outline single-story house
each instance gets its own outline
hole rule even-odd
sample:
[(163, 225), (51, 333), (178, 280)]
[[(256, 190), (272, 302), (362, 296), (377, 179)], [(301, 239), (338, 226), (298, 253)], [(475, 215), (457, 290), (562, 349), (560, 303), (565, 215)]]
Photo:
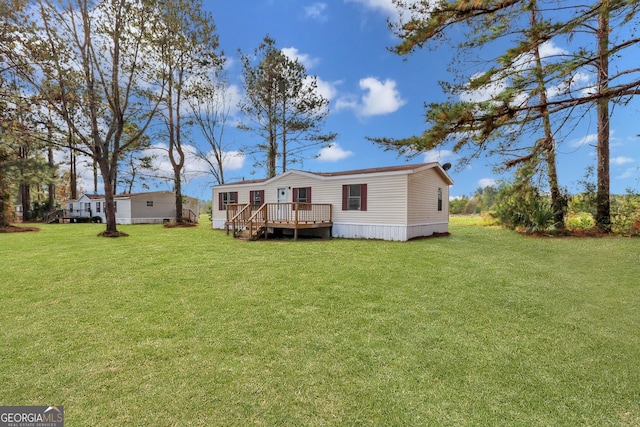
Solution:
[[(175, 210), (175, 194), (169, 191), (145, 192), (144, 193), (124, 194), (114, 196), (116, 219), (117, 224), (164, 223), (174, 221), (176, 217)], [(106, 204), (104, 195), (84, 194), (76, 200), (69, 200), (66, 204), (63, 218), (72, 220), (82, 218), (90, 218), (98, 222), (106, 222), (105, 209)], [(183, 218), (196, 222), (198, 218), (198, 199), (183, 196)]]
[(324, 236), (405, 241), (413, 238), (448, 232), (449, 214), (449, 186), (454, 183), (441, 164), (428, 163), (326, 173), (320, 173), (291, 170), (269, 179), (244, 181), (214, 186), (212, 202), (212, 227), (217, 230), (232, 227), (237, 236), (241, 229), (251, 229), (251, 236), (258, 237), (259, 229), (264, 234), (293, 229), (297, 238), (298, 232)]

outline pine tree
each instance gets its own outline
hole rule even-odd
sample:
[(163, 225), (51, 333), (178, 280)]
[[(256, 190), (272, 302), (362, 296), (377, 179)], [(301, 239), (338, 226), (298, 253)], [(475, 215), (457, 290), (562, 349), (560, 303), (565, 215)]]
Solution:
[(322, 127), (329, 112), (328, 106), (329, 101), (318, 92), (317, 78), (307, 75), (304, 65), (297, 60), (290, 59), (276, 47), (276, 41), (267, 35), (252, 57), (241, 54), (244, 82), (244, 98), (239, 106), (246, 120), (239, 128), (254, 132), (262, 141), (245, 149), (248, 154), (257, 157), (256, 166), (265, 166), (268, 178), (277, 174), (277, 162), (280, 158), (280, 171), (284, 173), (289, 165), (303, 160), (305, 152), (311, 149), (326, 146), (338, 136), (334, 133), (322, 133)]

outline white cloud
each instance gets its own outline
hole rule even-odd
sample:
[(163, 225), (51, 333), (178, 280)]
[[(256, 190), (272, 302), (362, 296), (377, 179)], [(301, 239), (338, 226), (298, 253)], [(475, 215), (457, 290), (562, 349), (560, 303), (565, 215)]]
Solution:
[(458, 156), (450, 150), (431, 150), (424, 153), (424, 162), (427, 163), (436, 162), (441, 163), (451, 162), (455, 160)]
[[(317, 92), (326, 99), (330, 101), (335, 98), (338, 92), (336, 85), (340, 82), (334, 83), (328, 82), (316, 77)], [(307, 75), (307, 79), (310, 81), (312, 78)]]
[[(208, 163), (197, 155), (197, 148), (192, 145), (184, 145), (183, 150), (185, 154), (185, 164), (183, 168), (183, 175), (188, 181), (192, 179), (208, 176), (210, 167)], [(157, 170), (156, 175), (163, 180), (173, 180), (173, 169), (169, 159), (167, 145), (163, 143), (159, 143), (144, 151), (145, 155), (154, 156), (153, 167)], [(235, 151), (224, 152), (223, 168), (225, 172), (241, 169), (244, 165), (245, 157), (242, 153)], [(207, 155), (210, 161), (214, 162), (213, 152), (211, 150)]]
[(592, 78), (588, 75), (584, 73), (576, 73), (575, 75), (569, 76), (561, 83), (555, 86), (552, 86), (547, 89), (547, 94), (548, 98), (553, 98), (559, 95), (573, 93), (578, 93), (582, 96), (586, 96), (593, 93), (594, 87), (591, 82)]
[[(207, 176), (210, 174), (210, 164), (206, 161), (196, 154), (196, 150), (193, 146), (189, 146), (185, 153), (186, 157), (184, 171), (185, 175), (189, 178), (199, 178)], [(245, 158), (242, 153), (235, 151), (223, 152), (223, 168), (224, 172), (238, 170), (243, 167)], [(213, 164), (217, 164), (213, 151), (209, 151), (206, 155), (208, 160)]]
[(352, 151), (345, 150), (340, 147), (338, 143), (333, 143), (326, 147), (321, 149), (318, 156), (318, 160), (321, 161), (334, 162), (342, 160), (353, 155)]
[[(84, 193), (93, 194), (94, 192), (93, 162), (91, 158), (81, 153), (77, 152), (76, 155), (76, 174), (78, 197)], [(69, 173), (70, 169), (70, 159), (67, 150), (54, 150), (54, 163), (58, 166), (59, 170), (64, 172)], [(100, 171), (98, 169), (98, 184), (97, 193), (99, 194), (104, 192), (104, 188), (101, 177)]]
[[(495, 81), (478, 89), (466, 90), (459, 95), (460, 100), (464, 102), (482, 102), (490, 100), (503, 91), (504, 91), (507, 86), (507, 82), (504, 80), (495, 80)], [(471, 80), (479, 77), (483, 73), (479, 73), (471, 77)]]
[(360, 80), (360, 88), (369, 92), (363, 98), (363, 105), (362, 114), (368, 116), (388, 114), (396, 111), (407, 102), (400, 98), (400, 94), (396, 87), (396, 82), (392, 80), (388, 79), (382, 82), (375, 78), (371, 77)]
[(627, 157), (621, 156), (617, 156), (619, 157), (614, 157), (610, 159), (610, 163), (616, 165), (622, 165), (635, 162), (634, 161), (634, 159)]
[(383, 12), (387, 14), (395, 14), (396, 8), (393, 3), (393, 0), (344, 0), (347, 2), (358, 3), (370, 9)]
[(577, 147), (575, 148), (581, 147), (585, 145), (592, 145), (596, 143), (597, 143), (598, 138), (597, 134), (590, 134), (580, 139), (572, 141), (570, 144), (571, 147)]
[(355, 95), (349, 94), (351, 95), (344, 95), (339, 98), (336, 102), (336, 110), (349, 109), (358, 110), (358, 97)]
[(322, 22), (327, 20), (325, 12), (327, 8), (327, 3), (318, 2), (304, 8), (305, 13), (305, 17), (317, 20)]
[(293, 47), (284, 48), (280, 51), (286, 56), (292, 60), (298, 60), (307, 70), (312, 68), (317, 65), (321, 61), (317, 58), (314, 58), (307, 54), (301, 53), (297, 48)]
[(480, 188), (484, 188), (488, 186), (494, 186), (498, 183), (497, 182), (495, 179), (491, 178), (483, 178), (478, 181), (478, 184)]
[(540, 54), (543, 59), (555, 56), (567, 55), (569, 52), (566, 50), (557, 46), (551, 41), (547, 41), (540, 46)]
[(230, 111), (229, 112), (230, 116), (234, 116), (239, 113), (238, 107), (243, 95), (243, 91), (241, 87), (237, 85), (234, 84), (227, 86), (225, 94)]
[[(152, 165), (155, 170), (150, 184), (152, 189), (164, 187), (171, 188), (173, 179), (173, 170), (168, 156), (167, 145), (162, 142), (140, 151), (140, 156), (154, 156)], [(190, 144), (183, 147), (185, 154), (185, 165), (183, 171), (183, 176), (186, 183), (194, 179), (210, 176), (208, 163), (196, 155), (197, 149)], [(91, 158), (78, 153), (76, 157), (78, 190), (79, 195), (86, 193), (94, 194), (93, 168)], [(240, 170), (244, 167), (245, 157), (241, 152), (230, 151), (224, 153), (223, 167), (225, 173)], [(69, 171), (69, 159), (67, 154), (62, 151), (54, 151), (54, 160), (62, 171)], [(104, 186), (99, 171), (97, 194), (104, 194)], [(123, 184), (119, 184), (116, 191), (120, 193), (128, 191)], [(138, 179), (134, 184), (134, 192), (140, 190), (139, 183)], [(213, 153), (209, 151), (208, 158), (213, 161)], [(143, 172), (146, 176), (151, 172)]]
[(616, 176), (616, 179), (624, 179), (635, 178), (639, 176), (640, 168), (638, 167), (634, 167), (632, 168), (628, 168), (620, 175)]
[(229, 171), (238, 170), (242, 169), (244, 166), (245, 156), (242, 152), (236, 151), (228, 151), (230, 152), (225, 152), (224, 156), (223, 167), (225, 171)]
[[(499, 75), (493, 77), (493, 81), (485, 85), (478, 89), (472, 89), (464, 91), (460, 94), (460, 100), (470, 102), (481, 102), (491, 100), (504, 91), (509, 85), (513, 75), (519, 73), (525, 72), (536, 66), (535, 57), (532, 53), (526, 53), (517, 57), (513, 62), (511, 69), (506, 71), (503, 76)], [(547, 97), (553, 98), (559, 95), (577, 92), (583, 96), (589, 94), (592, 90), (591, 77), (583, 73), (577, 73), (568, 77), (558, 85), (547, 88)], [(568, 51), (556, 45), (551, 41), (547, 41), (540, 46), (540, 55), (543, 62), (548, 63), (556, 61), (558, 56), (568, 55)], [(513, 104), (518, 105), (525, 103), (529, 95), (524, 92), (514, 97)], [(470, 78), (472, 79), (479, 77), (484, 73), (478, 73)]]
[(362, 90), (367, 92), (359, 98), (355, 95), (346, 95), (339, 99), (336, 104), (336, 109), (351, 109), (355, 110), (357, 114), (364, 117), (389, 114), (395, 112), (406, 103), (401, 97), (394, 80), (388, 79), (383, 82), (373, 77), (368, 77), (360, 80), (359, 85)]

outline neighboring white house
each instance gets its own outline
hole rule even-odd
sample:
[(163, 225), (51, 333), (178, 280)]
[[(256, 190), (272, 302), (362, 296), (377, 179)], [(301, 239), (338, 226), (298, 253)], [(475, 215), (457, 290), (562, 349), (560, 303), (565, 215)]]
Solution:
[[(116, 195), (114, 199), (116, 211), (116, 224), (124, 224), (163, 223), (174, 221), (176, 217), (175, 208), (175, 193), (167, 191)], [(79, 199), (67, 201), (64, 218), (92, 218), (96, 221), (105, 222), (105, 199), (103, 195), (96, 195), (84, 194)], [(198, 200), (194, 198), (183, 196), (183, 217), (197, 221), (198, 209)]]
[[(413, 238), (448, 232), (449, 214), (449, 187), (453, 182), (444, 169), (437, 163), (418, 164), (328, 173), (319, 173), (291, 170), (270, 179), (245, 181), (213, 186), (212, 226), (216, 229), (223, 229), (228, 226), (226, 206), (234, 204), (259, 206), (265, 204), (278, 204), (295, 202), (309, 204), (330, 204), (330, 232), (333, 237), (377, 239), (405, 241)], [(304, 208), (298, 208), (299, 213)]]

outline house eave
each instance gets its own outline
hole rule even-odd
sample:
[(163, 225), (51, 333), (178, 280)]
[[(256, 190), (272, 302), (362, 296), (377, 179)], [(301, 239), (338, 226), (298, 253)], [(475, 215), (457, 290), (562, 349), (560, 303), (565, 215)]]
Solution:
[(249, 186), (262, 185), (268, 185), (293, 174), (312, 178), (324, 181), (338, 180), (350, 178), (388, 176), (401, 175), (406, 175), (425, 170), (435, 168), (448, 185), (453, 185), (453, 181), (439, 163), (435, 162), (409, 165), (374, 168), (335, 172), (328, 172), (324, 173), (295, 170), (290, 170), (284, 173), (268, 179), (264, 179), (241, 181), (213, 186), (214, 189), (221, 189), (227, 187), (235, 187), (245, 185)]

